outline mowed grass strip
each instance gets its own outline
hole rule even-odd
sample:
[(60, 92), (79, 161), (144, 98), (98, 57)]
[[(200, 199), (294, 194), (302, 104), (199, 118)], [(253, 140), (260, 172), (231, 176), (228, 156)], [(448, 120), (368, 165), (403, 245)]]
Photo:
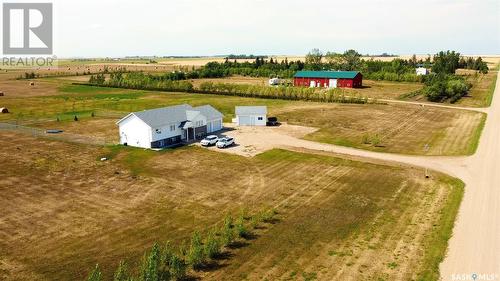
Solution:
[(457, 104), (461, 106), (480, 107), (486, 107), (490, 106), (493, 97), (493, 93), (495, 88), (498, 75), (498, 71), (496, 68), (491, 70), (486, 74), (479, 74), (481, 73), (473, 74), (473, 71), (466, 77), (466, 81), (472, 84), (472, 87), (468, 95), (460, 100)]
[[(1, 279), (71, 280), (82, 279), (96, 263), (101, 264), (106, 278), (110, 278), (119, 261), (125, 259), (134, 269), (143, 254), (155, 241), (181, 244), (188, 239), (194, 230), (203, 231), (222, 220), (227, 212), (236, 213), (244, 207), (249, 213), (277, 207), (280, 221), (259, 230), (257, 238), (236, 250), (213, 271), (190, 272), (195, 277), (211, 280), (260, 279), (284, 279), (289, 276), (328, 278), (358, 276), (362, 279), (374, 279), (378, 276), (386, 276), (388, 281), (400, 276), (418, 276), (425, 266), (437, 267), (436, 263), (441, 257), (454, 213), (442, 213), (455, 189), (455, 183), (447, 177), (437, 174), (426, 180), (422, 170), (363, 163), (331, 157), (276, 150), (269, 151), (254, 158), (247, 158), (190, 147), (155, 152), (132, 148), (86, 146), (35, 138), (2, 131), (0, 156), (4, 161), (0, 183), (0, 203), (5, 209), (0, 216), (3, 225), (0, 231)], [(407, 256), (394, 257), (402, 242), (410, 246)], [(110, 157), (109, 161), (99, 162), (101, 156)], [(432, 249), (432, 258), (425, 258)]]
[(320, 128), (317, 132), (307, 135), (306, 139), (321, 142), (383, 152), (422, 155), (469, 155), (474, 153), (477, 146), (477, 142), (482, 131), (485, 115), (483, 114), (469, 111), (410, 105), (331, 105), (327, 107), (296, 109), (279, 113), (280, 120), (293, 124)]

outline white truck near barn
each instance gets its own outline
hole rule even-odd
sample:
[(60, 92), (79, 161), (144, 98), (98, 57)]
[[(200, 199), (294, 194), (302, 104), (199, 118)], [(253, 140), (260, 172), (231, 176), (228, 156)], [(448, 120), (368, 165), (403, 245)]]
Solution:
[(268, 82), (270, 86), (276, 86), (280, 84), (280, 79), (278, 78), (270, 78)]
[(235, 106), (235, 113), (236, 117), (233, 121), (239, 126), (266, 126), (267, 116), (267, 106)]

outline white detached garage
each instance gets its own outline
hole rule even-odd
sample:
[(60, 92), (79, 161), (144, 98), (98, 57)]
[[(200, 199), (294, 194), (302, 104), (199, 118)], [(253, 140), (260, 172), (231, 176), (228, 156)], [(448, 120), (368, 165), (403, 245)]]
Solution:
[(267, 116), (267, 106), (236, 106), (235, 110), (236, 120), (236, 124), (239, 126), (266, 126)]

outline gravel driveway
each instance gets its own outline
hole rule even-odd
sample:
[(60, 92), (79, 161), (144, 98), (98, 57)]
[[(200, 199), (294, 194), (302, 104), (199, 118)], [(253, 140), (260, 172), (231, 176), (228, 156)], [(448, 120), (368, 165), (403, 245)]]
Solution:
[[(248, 157), (252, 157), (268, 150), (276, 148), (284, 148), (290, 146), (299, 147), (303, 147), (305, 140), (299, 139), (310, 133), (316, 132), (317, 128), (308, 127), (284, 124), (276, 127), (250, 126), (244, 126), (238, 127), (233, 124), (224, 124), (225, 130), (218, 134), (219, 137), (227, 136), (234, 137), (236, 145), (223, 149), (219, 149), (214, 146), (208, 148), (208, 149), (215, 150), (222, 152), (231, 153)], [(200, 145), (198, 142), (194, 145)]]

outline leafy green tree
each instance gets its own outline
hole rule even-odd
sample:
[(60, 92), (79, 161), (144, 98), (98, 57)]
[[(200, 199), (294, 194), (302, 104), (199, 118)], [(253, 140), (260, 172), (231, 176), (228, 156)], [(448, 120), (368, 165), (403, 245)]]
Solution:
[(435, 55), (434, 54), (432, 70), (434, 73), (441, 74), (439, 73), (446, 74), (454, 74), (456, 70), (459, 66), (460, 57), (460, 53), (453, 51), (449, 51), (449, 50), (445, 52), (441, 51)]
[(331, 69), (343, 69), (344, 59), (343, 60), (343, 55), (338, 53), (332, 52), (327, 52), (325, 55), (325, 59), (328, 65), (329, 63)]
[(361, 60), (361, 54), (360, 54), (356, 51), (352, 49), (345, 51), (343, 55), (342, 56), (345, 64), (344, 66), (344, 70), (356, 70), (360, 68)]
[(305, 62), (312, 70), (317, 70), (321, 69), (321, 65), (323, 56), (323, 53), (318, 49), (313, 49), (306, 55)]

